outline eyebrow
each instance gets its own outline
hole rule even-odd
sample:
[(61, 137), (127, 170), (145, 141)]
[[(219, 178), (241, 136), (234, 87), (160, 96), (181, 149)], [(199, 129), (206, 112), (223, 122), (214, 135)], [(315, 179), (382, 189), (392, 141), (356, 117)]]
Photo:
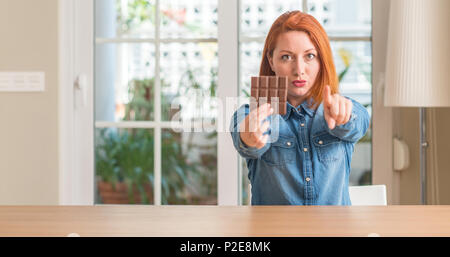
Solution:
[[(283, 52), (294, 53), (288, 50), (280, 50), (280, 52)], [(307, 50), (304, 52), (308, 52), (312, 50), (316, 51), (316, 49), (314, 48), (312, 48)]]

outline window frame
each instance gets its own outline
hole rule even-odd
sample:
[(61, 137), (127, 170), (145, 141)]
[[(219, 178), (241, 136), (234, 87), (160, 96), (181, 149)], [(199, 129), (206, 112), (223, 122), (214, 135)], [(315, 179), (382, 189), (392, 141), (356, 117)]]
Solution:
[[(159, 39), (159, 26), (156, 27), (154, 39), (95, 39), (99, 43), (111, 42), (122, 43), (130, 43), (151, 42), (155, 44), (155, 108), (155, 121), (143, 122), (94, 122), (93, 85), (94, 64), (94, 2), (90, 0), (59, 0), (59, 54), (60, 58), (59, 123), (59, 145), (60, 149), (59, 164), (60, 171), (59, 186), (59, 194), (60, 204), (94, 205), (95, 176), (94, 153), (94, 128), (106, 127), (137, 128), (154, 128), (155, 144), (155, 180), (154, 205), (161, 205), (161, 130), (171, 126), (170, 122), (161, 121), (161, 109), (159, 96), (161, 92), (159, 76), (159, 42), (218, 42), (219, 67), (217, 96), (225, 103), (227, 97), (238, 97), (239, 81), (239, 44), (245, 40), (264, 40), (260, 38), (242, 38), (239, 31), (240, 0), (218, 0), (218, 32), (217, 39), (208, 38), (194, 39)], [(242, 205), (242, 195), (240, 162), (228, 132), (218, 132), (217, 153), (218, 205)], [(372, 54), (372, 119), (373, 123), (383, 122), (383, 126), (373, 126), (373, 138), (383, 142), (390, 142), (392, 135), (392, 110), (382, 106), (382, 91), (379, 87), (384, 66), (373, 67), (375, 56)], [(388, 152), (372, 139), (372, 182), (387, 184), (389, 192), (393, 184), (392, 171), (391, 145), (388, 143)], [(87, 78), (87, 105), (78, 106), (80, 93), (73, 89), (74, 82), (79, 74), (85, 74)], [(373, 37), (330, 37), (330, 40), (344, 41), (372, 41), (372, 53), (375, 48)], [(372, 15), (372, 31), (379, 20)], [(383, 167), (374, 164), (380, 162), (386, 163), (385, 159), (389, 161)], [(156, 24), (159, 24), (159, 12), (156, 12)], [(307, 5), (307, 0), (301, 5), (304, 11)], [(157, 9), (159, 9), (159, 0), (156, 0)], [(388, 203), (392, 199), (388, 193)], [(375, 5), (372, 0), (372, 13)], [(380, 132), (387, 129), (391, 132)]]
[[(59, 82), (58, 95), (59, 125), (58, 129), (59, 153), (58, 165), (59, 169), (59, 205), (94, 205), (94, 177), (93, 173), (94, 153), (93, 147), (94, 143), (92, 124), (93, 116), (93, 65), (93, 47), (91, 43), (93, 39), (93, 9), (89, 0), (58, 0), (59, 39)], [(83, 106), (83, 94), (75, 86), (76, 78), (83, 75), (85, 79), (86, 100)]]

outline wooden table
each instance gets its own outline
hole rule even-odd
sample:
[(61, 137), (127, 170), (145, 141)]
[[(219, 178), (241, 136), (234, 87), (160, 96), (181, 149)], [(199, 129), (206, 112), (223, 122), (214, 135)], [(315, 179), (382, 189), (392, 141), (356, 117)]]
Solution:
[(156, 206), (134, 205), (101, 205), (97, 206), (0, 206), (0, 236), (66, 236), (71, 233), (76, 233), (82, 236), (212, 236), (228, 237), (257, 236), (368, 236), (369, 234), (383, 236), (450, 236), (450, 206), (353, 206), (349, 207), (335, 206)]

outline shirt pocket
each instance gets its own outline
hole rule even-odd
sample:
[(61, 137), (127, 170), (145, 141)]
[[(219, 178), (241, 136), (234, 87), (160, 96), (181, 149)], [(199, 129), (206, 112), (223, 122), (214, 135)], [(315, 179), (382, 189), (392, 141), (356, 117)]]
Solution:
[(291, 137), (280, 135), (277, 141), (272, 143), (270, 148), (263, 154), (262, 159), (270, 165), (282, 166), (286, 164), (286, 163), (290, 163), (295, 162), (296, 148), (295, 149), (296, 142), (295, 137)]
[(333, 162), (342, 159), (343, 155), (344, 155), (344, 151), (341, 139), (338, 138), (332, 135), (327, 132), (322, 132), (313, 136), (313, 144), (317, 150), (319, 161), (326, 163)]

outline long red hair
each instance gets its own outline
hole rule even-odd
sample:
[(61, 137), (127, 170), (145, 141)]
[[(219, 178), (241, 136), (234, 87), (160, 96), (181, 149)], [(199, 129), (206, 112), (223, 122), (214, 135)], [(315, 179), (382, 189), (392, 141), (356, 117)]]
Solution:
[(271, 28), (266, 38), (262, 58), (260, 69), (260, 76), (271, 76), (275, 75), (270, 66), (268, 58), (268, 55), (272, 56), (275, 48), (277, 40), (280, 34), (290, 31), (302, 31), (308, 34), (317, 51), (320, 62), (320, 69), (316, 79), (315, 83), (308, 93), (307, 99), (314, 99), (313, 109), (317, 108), (322, 101), (322, 96), (324, 88), (327, 84), (331, 87), (331, 94), (338, 93), (339, 89), (338, 80), (335, 67), (332, 56), (332, 53), (328, 37), (325, 31), (318, 21), (311, 15), (297, 11), (291, 11), (283, 14), (276, 19)]

